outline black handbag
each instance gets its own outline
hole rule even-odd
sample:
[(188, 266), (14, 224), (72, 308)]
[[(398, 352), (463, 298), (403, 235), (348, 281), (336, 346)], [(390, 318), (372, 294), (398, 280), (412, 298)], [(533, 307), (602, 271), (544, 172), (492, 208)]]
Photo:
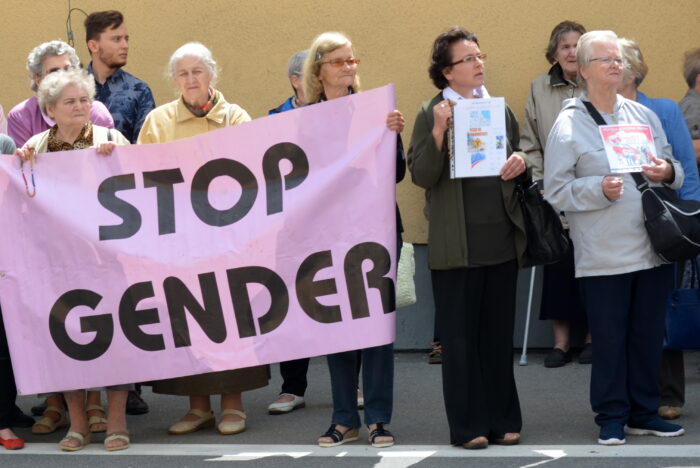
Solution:
[(664, 340), (664, 348), (681, 350), (688, 349), (700, 349), (700, 285), (698, 281), (698, 267), (697, 260), (693, 259), (690, 263), (692, 270), (690, 288), (680, 288), (672, 290), (668, 294), (666, 304), (666, 328)]
[(527, 244), (524, 261), (522, 266), (526, 267), (551, 264), (558, 262), (567, 255), (569, 248), (569, 243), (558, 214), (542, 196), (539, 186), (528, 179), (516, 182), (516, 189), (522, 210), (527, 239)]
[[(668, 262), (680, 261), (694, 258), (700, 254), (700, 202), (693, 200), (682, 200), (673, 189), (663, 186), (650, 186), (646, 179), (639, 173), (632, 173), (637, 188), (641, 193), (645, 227), (649, 236), (652, 246), (659, 257)], [(587, 101), (583, 101), (589, 112), (598, 125), (607, 125), (593, 105)]]

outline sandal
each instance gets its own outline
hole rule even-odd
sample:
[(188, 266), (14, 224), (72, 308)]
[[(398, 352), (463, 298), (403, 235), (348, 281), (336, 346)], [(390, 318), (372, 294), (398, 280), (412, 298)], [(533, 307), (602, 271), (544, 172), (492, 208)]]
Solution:
[[(69, 431), (59, 443), (59, 447), (64, 451), (73, 452), (81, 450), (90, 443), (90, 433), (85, 435), (78, 432)], [(64, 443), (70, 442), (72, 440), (77, 440), (80, 444), (76, 446), (66, 445)]]
[(208, 412), (195, 409), (190, 409), (186, 415), (191, 414), (195, 415), (198, 419), (191, 421), (179, 421), (171, 426), (168, 431), (173, 435), (179, 435), (191, 433), (201, 429), (213, 427), (215, 423), (215, 418), (213, 413), (210, 409)]
[[(130, 446), (130, 440), (128, 432), (115, 432), (110, 434), (105, 438), (104, 443), (105, 449), (108, 451), (116, 451), (128, 449)], [(107, 445), (108, 443), (117, 440), (123, 442), (123, 444), (109, 447)]]
[(221, 412), (221, 417), (228, 415), (238, 415), (241, 419), (237, 421), (221, 421), (217, 427), (220, 434), (225, 435), (231, 435), (240, 433), (245, 431), (246, 427), (246, 417), (245, 413), (239, 410), (233, 409), (227, 409)]
[(91, 405), (86, 407), (86, 414), (91, 411), (97, 411), (101, 412), (102, 416), (88, 416), (88, 422), (91, 433), (99, 433), (106, 432), (107, 426), (107, 419), (103, 416), (105, 416), (105, 412), (103, 407), (99, 405)]
[[(68, 426), (68, 421), (65, 409), (53, 406), (48, 406), (43, 414), (53, 412), (59, 415), (59, 419), (57, 421), (47, 416), (44, 416), (32, 425), (32, 433), (39, 435), (54, 433), (58, 429)], [(45, 429), (40, 429), (38, 428), (47, 428)]]
[[(319, 437), (318, 444), (319, 446), (324, 448), (333, 447), (349, 442), (357, 440), (359, 434), (357, 428), (349, 429), (344, 433), (341, 432), (336, 428), (337, 424), (332, 424), (326, 432)], [(322, 442), (320, 438), (328, 438), (332, 440), (332, 442)]]
[[(393, 434), (391, 432), (384, 428), (384, 423), (376, 423), (376, 428), (370, 431), (368, 439), (371, 445), (376, 448), (385, 448), (393, 446), (395, 442)], [(392, 441), (376, 442), (376, 439), (383, 437), (390, 437)]]

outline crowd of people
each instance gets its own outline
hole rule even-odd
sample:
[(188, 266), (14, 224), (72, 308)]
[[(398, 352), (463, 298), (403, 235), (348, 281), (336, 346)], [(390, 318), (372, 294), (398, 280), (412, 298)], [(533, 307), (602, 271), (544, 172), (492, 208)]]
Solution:
[[(684, 429), (668, 421), (681, 415), (684, 402), (683, 354), (679, 351), (663, 351), (664, 297), (674, 285), (674, 269), (684, 266), (664, 264), (654, 252), (643, 224), (640, 196), (631, 174), (611, 174), (598, 126), (601, 119), (608, 125), (647, 125), (651, 130), (657, 155), (641, 171), (650, 184), (665, 184), (685, 198), (700, 200), (700, 48), (686, 54), (683, 72), (689, 89), (680, 106), (668, 99), (650, 98), (638, 90), (648, 70), (638, 43), (609, 31), (589, 31), (576, 22), (564, 21), (553, 29), (544, 53), (552, 68), (531, 82), (522, 131), (511, 108), (505, 105), (507, 157), (497, 177), (451, 178), (449, 132), (459, 100), (489, 97), (485, 84), (485, 57), (476, 34), (456, 26), (435, 37), (427, 71), (438, 92), (420, 106), (406, 154), (400, 135), (406, 124), (402, 113), (395, 109), (386, 116), (386, 128), (398, 134), (396, 149), (396, 183), (409, 171), (413, 182), (425, 190), (429, 233), (427, 250), (435, 304), (435, 342), (442, 368), (442, 385), (451, 444), (469, 449), (518, 444), (523, 423), (513, 367), (513, 335), (518, 273), (528, 241), (515, 187), (529, 178), (540, 185), (546, 198), (560, 213), (572, 249), (564, 260), (545, 267), (541, 319), (552, 321), (554, 346), (545, 359), (546, 367), (561, 367), (572, 360), (571, 327), (582, 327), (586, 337), (578, 361), (592, 364), (590, 402), (600, 429), (598, 443), (605, 445), (625, 444), (626, 435), (680, 436)], [(37, 153), (94, 148), (99, 155), (109, 156), (116, 145), (165, 143), (252, 120), (249, 114), (215, 87), (220, 73), (209, 48), (191, 41), (172, 53), (167, 69), (179, 98), (157, 107), (148, 84), (123, 70), (128, 58), (129, 34), (122, 14), (115, 10), (89, 14), (84, 24), (91, 63), (83, 70), (74, 48), (60, 40), (40, 44), (27, 55), (30, 86), (35, 95), (11, 108), (6, 120), (0, 107), (0, 151), (28, 161)], [(103, 445), (108, 452), (126, 449), (131, 443), (125, 415), (149, 412), (148, 404), (140, 396), (140, 383), (40, 395), (44, 402), (31, 409), (40, 419), (25, 415), (15, 404), (16, 391), (4, 325), (0, 314), (0, 444), (11, 450), (25, 446), (12, 427), (32, 427), (33, 434), (47, 434), (68, 427), (59, 449), (76, 452), (90, 443), (92, 434), (106, 432)], [(316, 440), (320, 447), (332, 447), (358, 439), (363, 417), (372, 447), (391, 447), (396, 440), (389, 430), (393, 407), (393, 344), (327, 355), (333, 406), (330, 427)], [(189, 397), (189, 410), (168, 429), (170, 434), (183, 435), (216, 425), (221, 434), (237, 434), (247, 429), (242, 393), (268, 385), (269, 366), (256, 367), (149, 382), (154, 392)], [(288, 77), (294, 94), (268, 113), (284, 112), (359, 92), (358, 59), (352, 41), (340, 32), (324, 32), (289, 60)], [(271, 414), (285, 414), (304, 407), (309, 358), (280, 363), (283, 387), (268, 409)], [(218, 418), (212, 408), (210, 395), (222, 395)], [(401, 245), (401, 219), (397, 206), (397, 242)], [(107, 410), (102, 405), (101, 391), (107, 392)]]

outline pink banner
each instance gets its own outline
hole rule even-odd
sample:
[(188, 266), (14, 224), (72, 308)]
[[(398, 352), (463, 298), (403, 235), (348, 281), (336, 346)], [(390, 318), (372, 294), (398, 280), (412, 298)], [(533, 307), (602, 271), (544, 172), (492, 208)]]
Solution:
[(0, 205), (4, 219), (0, 237), (0, 297), (19, 393), (29, 394), (145, 381), (245, 367), (391, 343), (395, 333), (394, 292), (396, 250), (395, 189), (396, 135), (385, 127), (386, 114), (395, 107), (392, 85), (166, 144), (117, 147), (111, 156), (101, 157), (92, 150), (39, 154), (35, 166), (36, 198), (27, 197), (17, 157), (3, 156), (0, 162)]

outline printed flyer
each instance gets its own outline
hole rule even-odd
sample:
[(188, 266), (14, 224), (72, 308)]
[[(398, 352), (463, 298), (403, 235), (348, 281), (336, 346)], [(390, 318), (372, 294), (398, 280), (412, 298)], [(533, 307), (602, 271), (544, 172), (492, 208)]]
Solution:
[(646, 125), (610, 125), (599, 127), (610, 166), (611, 173), (619, 173), (642, 172), (642, 165), (651, 164), (651, 156), (657, 157), (656, 150), (650, 127)]
[(507, 158), (506, 150), (505, 99), (498, 97), (485, 99), (467, 99), (458, 101), (454, 109), (454, 126), (451, 156), (451, 178), (498, 176), (501, 169)]

